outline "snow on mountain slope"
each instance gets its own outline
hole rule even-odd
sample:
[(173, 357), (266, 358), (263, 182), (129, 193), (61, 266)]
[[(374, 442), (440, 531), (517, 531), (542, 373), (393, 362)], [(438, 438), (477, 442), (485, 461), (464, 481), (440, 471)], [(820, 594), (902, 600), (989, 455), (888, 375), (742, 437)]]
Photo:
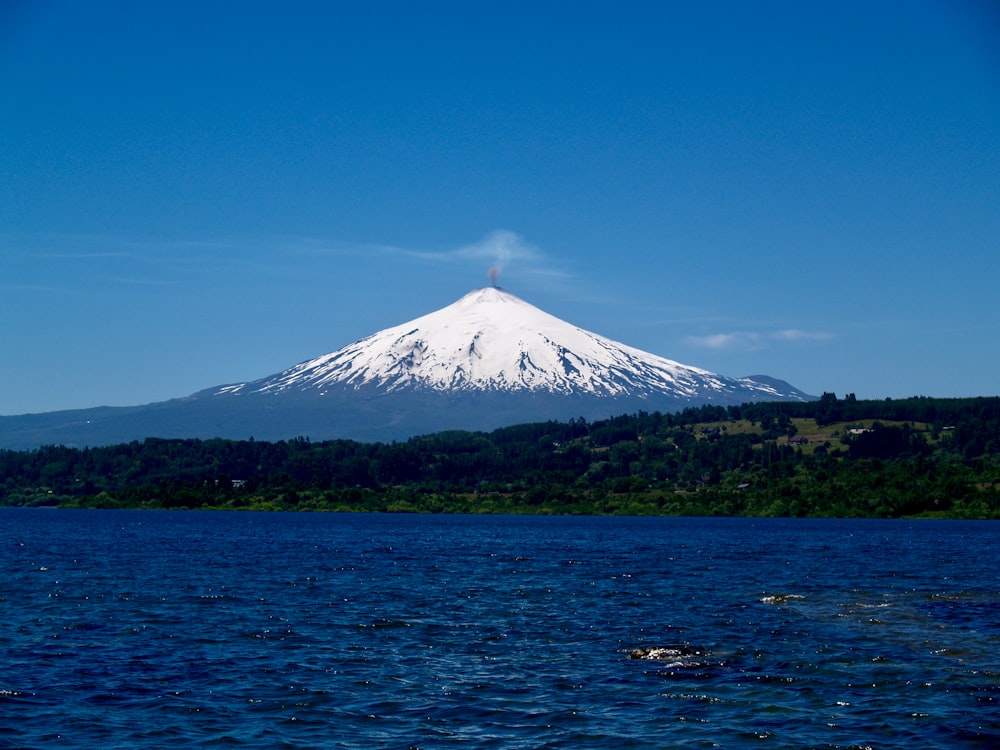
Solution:
[(305, 435), (314, 440), (348, 439), (383, 443), (446, 430), (484, 431), (531, 422), (604, 419), (638, 411), (670, 411), (709, 404), (725, 406), (757, 401), (812, 400), (808, 395), (772, 377), (730, 378), (653, 355), (586, 331), (546, 313), (499, 288), (475, 290), (453, 304), (405, 324), (386, 329), (335, 352), (302, 363), (270, 377), (246, 383), (208, 388), (186, 397), (134, 407), (99, 408), (0, 418), (0, 448), (27, 450), (43, 445), (96, 446), (140, 440), (148, 437), (283, 440)]
[(587, 395), (618, 398), (660, 393), (680, 400), (695, 399), (715, 400), (713, 396), (745, 394), (748, 401), (798, 397), (771, 384), (746, 378), (728, 378), (629, 347), (572, 325), (541, 310), (500, 288), (489, 287), (472, 291), (453, 304), (399, 326), (388, 328), (339, 350), (299, 364), (273, 376), (261, 380), (222, 387), (214, 392), (218, 395), (267, 394), (314, 391), (320, 393), (333, 388), (375, 388), (384, 393), (427, 390), (444, 393), (505, 392)]

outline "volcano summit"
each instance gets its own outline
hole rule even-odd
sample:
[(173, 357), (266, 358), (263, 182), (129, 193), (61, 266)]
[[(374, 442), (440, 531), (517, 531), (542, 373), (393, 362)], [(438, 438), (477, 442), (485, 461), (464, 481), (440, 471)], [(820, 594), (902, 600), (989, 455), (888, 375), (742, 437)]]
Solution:
[(779, 380), (763, 376), (731, 378), (680, 363), (621, 344), (558, 319), (502, 289), (489, 287), (470, 292), (453, 304), (259, 380), (210, 388), (185, 398), (138, 407), (108, 408), (0, 418), (0, 446), (18, 447), (57, 442), (79, 445), (96, 445), (147, 437), (210, 437), (276, 439), (305, 436), (315, 439), (346, 438), (384, 441), (448, 429), (485, 430), (511, 424), (578, 417), (596, 419), (639, 410), (666, 411), (706, 404), (730, 405), (751, 401), (810, 400), (809, 396)]
[(411, 390), (445, 394), (508, 393), (589, 396), (608, 399), (665, 397), (685, 406), (695, 402), (731, 403), (756, 400), (808, 399), (794, 389), (748, 378), (732, 379), (656, 356), (578, 328), (497, 287), (488, 287), (471, 292), (449, 306), (399, 326), (391, 327), (332, 353), (302, 363), (263, 380), (220, 388), (215, 394), (277, 394), (290, 391), (326, 393), (329, 387), (372, 388), (386, 394)]

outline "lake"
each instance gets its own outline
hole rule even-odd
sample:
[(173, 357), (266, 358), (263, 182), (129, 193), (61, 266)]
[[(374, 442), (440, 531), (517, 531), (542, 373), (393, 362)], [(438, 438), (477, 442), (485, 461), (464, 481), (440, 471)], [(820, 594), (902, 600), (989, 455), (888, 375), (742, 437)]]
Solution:
[(1000, 526), (996, 522), (499, 516), (91, 511), (2, 508), (0, 512), (0, 654), (0, 746), (7, 748), (287, 747), (334, 748), (1000, 748)]

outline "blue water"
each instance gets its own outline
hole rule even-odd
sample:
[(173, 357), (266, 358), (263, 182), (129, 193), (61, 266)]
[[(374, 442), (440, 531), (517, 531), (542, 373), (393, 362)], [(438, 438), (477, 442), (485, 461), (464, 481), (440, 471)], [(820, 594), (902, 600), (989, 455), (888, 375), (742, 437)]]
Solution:
[(331, 748), (956, 748), (1000, 748), (1000, 525), (980, 522), (439, 516), (27, 510), (0, 509), (0, 748), (288, 747)]

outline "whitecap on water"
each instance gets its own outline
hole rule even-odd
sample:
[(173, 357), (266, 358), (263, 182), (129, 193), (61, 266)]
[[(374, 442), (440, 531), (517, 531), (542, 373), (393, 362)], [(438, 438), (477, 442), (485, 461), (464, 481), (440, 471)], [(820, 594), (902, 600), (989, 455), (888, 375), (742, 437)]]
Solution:
[(673, 646), (671, 647), (651, 647), (634, 649), (627, 651), (630, 659), (646, 660), (655, 661), (668, 668), (693, 668), (703, 666), (706, 662), (707, 652), (688, 646)]
[(765, 595), (760, 600), (761, 603), (778, 605), (782, 605), (790, 603), (791, 601), (804, 599), (805, 597), (801, 595), (791, 594), (776, 594), (772, 595)]

